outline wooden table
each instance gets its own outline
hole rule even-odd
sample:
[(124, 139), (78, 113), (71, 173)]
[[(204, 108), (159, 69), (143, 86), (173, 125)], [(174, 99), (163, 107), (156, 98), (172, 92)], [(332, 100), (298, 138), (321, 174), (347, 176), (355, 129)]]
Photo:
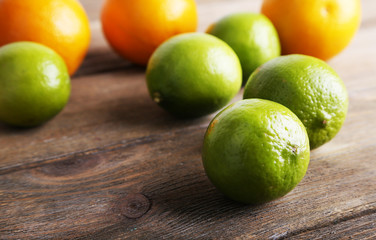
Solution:
[[(54, 119), (41, 127), (25, 130), (0, 126), (0, 239), (63, 239), (67, 238), (84, 239), (235, 239), (320, 239), (376, 239), (376, 14), (376, 0), (363, 0), (363, 20), (360, 30), (350, 46), (342, 53), (329, 62), (343, 79), (349, 91), (350, 105), (347, 119), (339, 135), (328, 144), (312, 152), (309, 169), (303, 181), (291, 192), (281, 199), (259, 206), (246, 206), (228, 200), (215, 189), (205, 175), (201, 161), (201, 151), (203, 136), (208, 123), (213, 115), (194, 120), (179, 120), (170, 116), (151, 101), (146, 91), (144, 69), (132, 65), (114, 54), (103, 39), (98, 18), (101, 1), (85, 0), (83, 3), (91, 18), (93, 37), (91, 48), (83, 65), (72, 81), (72, 97), (66, 108)], [(212, 22), (229, 13), (248, 10), (259, 11), (260, 0), (198, 0), (201, 32)], [(240, 93), (234, 101), (242, 98)]]

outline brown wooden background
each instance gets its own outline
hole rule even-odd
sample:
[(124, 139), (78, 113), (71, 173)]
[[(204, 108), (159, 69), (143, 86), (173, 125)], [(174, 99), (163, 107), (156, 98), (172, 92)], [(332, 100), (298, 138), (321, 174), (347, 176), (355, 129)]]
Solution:
[[(349, 48), (329, 62), (343, 79), (349, 91), (350, 104), (348, 117), (339, 135), (328, 144), (312, 152), (311, 162), (306, 177), (293, 191), (283, 198), (261, 206), (245, 206), (228, 200), (215, 190), (205, 175), (201, 163), (201, 148), (204, 131), (213, 115), (194, 120), (179, 120), (170, 116), (153, 103), (147, 93), (144, 77), (144, 69), (132, 65), (114, 54), (103, 39), (98, 18), (102, 0), (82, 0), (91, 20), (93, 34), (92, 45), (83, 66), (72, 80), (72, 97), (64, 111), (48, 123), (38, 128), (23, 130), (0, 125), (0, 239), (163, 239), (322, 239), (376, 239), (376, 33), (376, 0), (363, 0), (363, 21), (360, 29)], [(198, 0), (201, 32), (212, 22), (229, 13), (243, 11), (259, 11), (261, 0)], [(234, 101), (242, 98), (240, 93)]]

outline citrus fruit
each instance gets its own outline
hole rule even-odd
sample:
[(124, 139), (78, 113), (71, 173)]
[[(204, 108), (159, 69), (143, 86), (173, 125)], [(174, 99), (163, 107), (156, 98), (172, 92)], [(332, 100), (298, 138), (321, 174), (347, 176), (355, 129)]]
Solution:
[(245, 87), (244, 94), (244, 98), (259, 98), (271, 100), (279, 103), (287, 107), (297, 115), (305, 126), (310, 140), (311, 149), (317, 148), (332, 139), (339, 131), (346, 117), (348, 105), (348, 96), (346, 88), (343, 82), (334, 70), (322, 60), (313, 57), (302, 55), (288, 55), (276, 58), (266, 63), (256, 70), (250, 77)]
[(242, 75), (240, 63), (234, 51), (224, 42), (217, 38), (207, 34), (201, 33), (187, 33), (173, 37), (162, 44), (153, 54), (149, 62), (146, 75), (149, 92), (153, 100), (170, 113), (180, 117), (199, 117), (214, 112), (227, 104), (237, 93), (240, 89), (242, 80)]
[(53, 50), (41, 44), (30, 42), (16, 42), (4, 46), (0, 48), (0, 121), (4, 122), (11, 125), (22, 127), (29, 127), (39, 125), (50, 119), (60, 112), (66, 104), (69, 98), (70, 92), (70, 78), (65, 64), (62, 58)]
[(78, 1), (74, 0), (0, 0), (0, 46), (10, 43), (20, 41), (31, 41), (40, 43), (51, 48), (63, 57), (71, 75), (77, 70), (86, 54), (90, 40), (90, 29), (88, 19), (84, 10)]
[(244, 82), (248, 79), (250, 75), (258, 66), (280, 55), (280, 45), (278, 35), (273, 25), (268, 18), (261, 14), (251, 13), (236, 13), (223, 18), (208, 28), (207, 32), (223, 40), (232, 47), (238, 56), (242, 66)]
[(194, 0), (125, 0), (121, 1), (117, 0), (106, 0), (103, 7), (101, 18), (103, 31), (107, 40), (115, 51), (125, 58), (137, 64), (146, 65), (151, 55), (160, 44), (169, 38), (180, 33), (193, 32), (197, 29), (197, 12), (196, 5)]
[(360, 25), (361, 15), (361, 7), (360, 0), (291, 0), (287, 2), (279, 0), (264, 0), (262, 6), (261, 12), (267, 16), (274, 24), (278, 32), (281, 42), (282, 50), (282, 54), (291, 54), (295, 53), (313, 56), (324, 60), (328, 60), (343, 50), (349, 43)]
[(258, 204), (270, 201), (285, 195), (295, 187), (303, 178), (308, 167), (310, 155), (309, 141), (305, 128), (297, 116), (284, 106), (271, 101), (259, 99), (247, 99), (232, 104), (219, 113), (211, 122), (205, 134), (202, 158), (206, 174), (215, 186), (228, 197), (237, 201), (250, 204)]

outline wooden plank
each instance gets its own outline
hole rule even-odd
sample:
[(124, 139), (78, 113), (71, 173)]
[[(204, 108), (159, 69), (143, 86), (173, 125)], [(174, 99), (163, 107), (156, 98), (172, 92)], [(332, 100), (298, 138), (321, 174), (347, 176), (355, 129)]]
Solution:
[(339, 239), (340, 237), (343, 239), (360, 239), (364, 240), (369, 239), (376, 239), (376, 214), (374, 211), (370, 211), (362, 214), (365, 214), (362, 216), (357, 216), (357, 215), (342, 219), (341, 218), (339, 222), (337, 221), (332, 224), (328, 225), (322, 225), (318, 226), (314, 229), (308, 229), (300, 233), (296, 233), (296, 235), (288, 235), (278, 236), (282, 239), (312, 239), (310, 240), (319, 239)]
[(105, 0), (79, 0), (80, 4), (81, 3), (85, 10), (87, 14), (90, 21), (98, 20), (100, 17), (101, 9), (103, 5), (104, 1)]
[(21, 165), (28, 164), (22, 167), (27, 167), (35, 163), (43, 162), (69, 154), (125, 141), (132, 139), (180, 129), (196, 125), (205, 125), (210, 120), (210, 116), (199, 119), (187, 120), (179, 120), (171, 116), (158, 107), (149, 97), (146, 89), (143, 70), (136, 69), (123, 72), (105, 74), (76, 79), (73, 81), (72, 96), (68, 105), (61, 114), (52, 121), (38, 128), (28, 130), (9, 128), (3, 125), (0, 126), (0, 157), (0, 173)]
[[(301, 233), (302, 229), (311, 230), (353, 217), (363, 217), (370, 213), (376, 213), (375, 170), (373, 157), (376, 153), (375, 141), (360, 152), (356, 149), (349, 149), (323, 158), (314, 151), (307, 175), (301, 184), (285, 197), (273, 202), (257, 207), (241, 205), (226, 199), (214, 189), (205, 175), (201, 163), (201, 143), (205, 127), (188, 129), (142, 138), (109, 147), (62, 158), (55, 162), (28, 169), (0, 175), (0, 236), (20, 239), (45, 237), (64, 238), (83, 237), (101, 239), (129, 238), (133, 239), (176, 238), (180, 239), (207, 238), (222, 238), (227, 239), (239, 236), (265, 238)], [(145, 195), (148, 201), (136, 197), (126, 198), (129, 193)], [(134, 208), (129, 209), (124, 208), (125, 202), (133, 201)]]

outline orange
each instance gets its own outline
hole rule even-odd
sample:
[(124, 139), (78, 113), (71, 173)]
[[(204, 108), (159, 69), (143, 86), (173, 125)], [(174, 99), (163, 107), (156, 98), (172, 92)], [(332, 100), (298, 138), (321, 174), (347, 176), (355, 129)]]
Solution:
[(323, 60), (327, 60), (338, 54), (348, 45), (358, 28), (360, 23), (361, 15), (361, 7), (360, 0), (263, 0), (262, 13), (269, 17), (277, 29), (281, 42), (282, 54), (291, 54), (296, 53), (314, 56)]
[(90, 28), (88, 19), (84, 10), (78, 1), (74, 0), (0, 0), (0, 46), (10, 43), (20, 41), (31, 41), (40, 43), (49, 47), (56, 51), (64, 60), (67, 66), (70, 76), (77, 70), (85, 56), (90, 42)]
[(125, 58), (137, 64), (146, 65), (151, 55), (160, 44), (171, 37), (178, 34), (188, 32), (194, 32), (197, 27), (197, 12), (196, 5), (194, 0), (106, 0), (103, 7), (101, 18), (103, 31), (108, 41), (115, 51)]

